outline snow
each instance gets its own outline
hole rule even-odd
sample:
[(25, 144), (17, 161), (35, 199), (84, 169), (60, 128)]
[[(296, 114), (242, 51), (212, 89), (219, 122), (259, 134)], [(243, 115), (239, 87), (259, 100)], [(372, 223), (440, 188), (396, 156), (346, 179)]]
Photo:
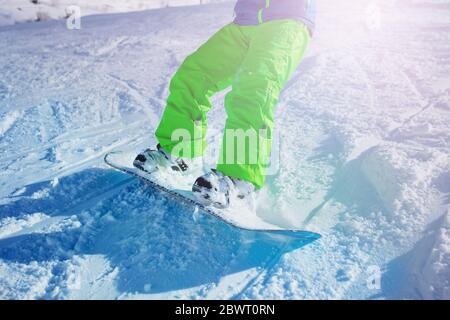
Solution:
[[(239, 231), (169, 201), (137, 180), (105, 167), (102, 155), (116, 148), (141, 148), (155, 144), (153, 134), (167, 97), (169, 80), (185, 56), (231, 19), (233, 3), (214, 4), (82, 17), (82, 30), (67, 30), (64, 19), (0, 27), (0, 284), (0, 299), (152, 299), (156, 298), (219, 299), (450, 299), (450, 165), (450, 80), (449, 1), (346, 1), (318, 0), (318, 26), (306, 58), (284, 90), (276, 112), (280, 138), (280, 170), (269, 178), (264, 194), (273, 202), (261, 217), (272, 223), (319, 231), (324, 237), (309, 245), (255, 241), (255, 234)], [(215, 107), (209, 115), (208, 145), (218, 144), (224, 120), (223, 93), (213, 99)]]
[(425, 261), (427, 261), (423, 269), (423, 278), (420, 278), (420, 285), (425, 298), (430, 299), (449, 297), (450, 293), (450, 268), (449, 270), (450, 262), (450, 210), (441, 219), (437, 225), (438, 229), (434, 232), (430, 232), (434, 235), (434, 243), (429, 251), (429, 255)]
[(166, 7), (193, 5), (197, 5), (201, 3), (207, 3), (220, 2), (224, 0), (97, 0), (93, 1), (89, 0), (0, 0), (0, 26), (5, 25), (10, 25), (22, 22), (45, 21), (51, 19), (63, 19), (75, 14), (73, 7), (79, 8), (81, 16), (96, 14), (112, 13), (138, 11)]

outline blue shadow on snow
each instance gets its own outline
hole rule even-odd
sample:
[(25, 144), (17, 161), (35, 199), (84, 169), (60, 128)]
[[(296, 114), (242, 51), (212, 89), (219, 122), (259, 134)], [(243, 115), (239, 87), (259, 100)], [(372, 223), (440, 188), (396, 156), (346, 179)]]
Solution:
[(29, 185), (19, 194), (9, 196), (8, 203), (0, 206), (0, 218), (19, 217), (36, 212), (42, 212), (54, 219), (62, 221), (77, 220), (82, 226), (66, 228), (64, 223), (60, 223), (58, 228), (47, 228), (40, 223), (30, 229), (13, 234), (0, 240), (0, 258), (7, 261), (29, 264), (34, 261), (64, 261), (76, 256), (103, 255), (118, 272), (115, 285), (119, 293), (163, 293), (217, 282), (224, 276), (253, 268), (267, 270), (274, 266), (284, 253), (301, 248), (314, 240), (292, 240), (285, 238), (271, 238), (256, 232), (239, 230), (209, 216), (201, 214), (194, 220), (193, 209), (169, 200), (162, 194), (136, 179), (112, 170), (90, 168), (62, 178), (57, 183), (48, 181)]

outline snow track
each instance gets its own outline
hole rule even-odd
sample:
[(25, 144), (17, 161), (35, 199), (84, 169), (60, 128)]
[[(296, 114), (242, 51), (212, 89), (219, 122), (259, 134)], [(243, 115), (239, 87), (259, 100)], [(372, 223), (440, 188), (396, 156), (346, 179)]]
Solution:
[[(155, 143), (152, 133), (162, 112), (170, 78), (185, 56), (232, 18), (232, 3), (84, 17), (82, 30), (68, 31), (63, 21), (0, 27), (0, 298), (46, 299), (124, 299), (147, 298), (226, 299), (449, 298), (450, 261), (449, 256), (449, 174), (450, 72), (448, 7), (427, 1), (378, 1), (382, 20), (379, 30), (366, 27), (366, 5), (349, 1), (320, 0), (318, 28), (307, 56), (284, 90), (276, 110), (279, 133), (279, 169), (269, 179), (264, 193), (272, 202), (263, 217), (282, 226), (305, 227), (321, 233), (324, 238), (306, 247), (253, 241), (251, 234), (238, 231), (208, 217), (196, 217), (188, 208), (171, 202), (139, 181), (105, 167), (102, 163), (103, 154), (117, 147), (147, 147)], [(225, 116), (222, 93), (214, 97), (209, 119), (208, 138), (210, 148), (218, 147)]]

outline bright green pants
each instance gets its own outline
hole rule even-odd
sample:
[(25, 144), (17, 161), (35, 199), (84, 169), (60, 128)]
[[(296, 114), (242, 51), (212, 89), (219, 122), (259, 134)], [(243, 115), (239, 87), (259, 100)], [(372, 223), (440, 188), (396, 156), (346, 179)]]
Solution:
[(225, 132), (235, 129), (243, 129), (246, 133), (250, 129), (258, 133), (256, 148), (265, 152), (259, 152), (256, 161), (247, 153), (254, 152), (249, 143), (244, 144), (245, 160), (235, 152), (230, 156), (230, 149), (227, 144), (227, 135), (224, 136), (217, 170), (228, 176), (250, 181), (258, 188), (263, 187), (272, 141), (272, 131), (274, 124), (274, 110), (281, 90), (302, 59), (310, 38), (307, 28), (300, 22), (293, 20), (274, 20), (255, 26), (240, 26), (232, 23), (224, 27), (215, 34), (195, 52), (187, 57), (171, 80), (166, 108), (156, 133), (156, 137), (163, 148), (174, 155), (193, 158), (203, 155), (206, 145), (206, 113), (211, 109), (210, 96), (232, 85), (232, 90), (226, 95), (225, 104), (227, 116)]

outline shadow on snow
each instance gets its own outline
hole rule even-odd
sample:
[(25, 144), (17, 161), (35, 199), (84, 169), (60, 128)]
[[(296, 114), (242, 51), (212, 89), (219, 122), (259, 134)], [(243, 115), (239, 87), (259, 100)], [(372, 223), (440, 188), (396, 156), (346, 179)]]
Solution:
[(241, 231), (206, 215), (195, 216), (192, 209), (169, 200), (157, 191), (136, 179), (112, 170), (98, 169), (87, 169), (55, 181), (46, 181), (30, 185), (6, 199), (8, 203), (0, 205), (0, 218), (11, 217), (19, 218), (31, 213), (42, 212), (53, 218), (79, 220), (81, 227), (64, 228), (54, 231), (50, 228), (24, 230), (0, 240), (0, 258), (7, 261), (29, 264), (34, 261), (68, 260), (75, 256), (100, 254), (105, 256), (113, 268), (120, 270), (114, 284), (120, 293), (159, 293), (188, 288), (216, 282), (223, 276), (254, 268), (268, 268), (286, 252), (303, 247), (309, 242), (286, 240), (281, 241), (265, 238), (255, 232)]

